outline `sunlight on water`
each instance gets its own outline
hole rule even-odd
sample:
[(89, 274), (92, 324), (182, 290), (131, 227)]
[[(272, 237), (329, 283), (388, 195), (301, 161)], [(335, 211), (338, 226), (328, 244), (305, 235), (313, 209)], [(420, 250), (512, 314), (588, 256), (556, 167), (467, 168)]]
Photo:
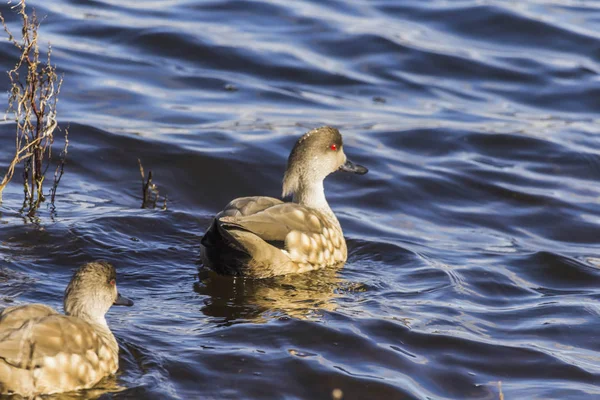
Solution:
[[(181, 399), (200, 398), (315, 398), (506, 399), (529, 398), (586, 399), (600, 396), (600, 348), (597, 338), (600, 310), (599, 185), (600, 5), (585, 1), (364, 1), (348, 2), (132, 1), (29, 0), (43, 18), (40, 39), (53, 45), (53, 61), (65, 78), (58, 105), (60, 128), (69, 127), (70, 148), (54, 211), (44, 205), (34, 217), (20, 213), (23, 192), (20, 169), (4, 193), (0, 211), (0, 307), (42, 301), (62, 311), (62, 295), (74, 269), (88, 260), (105, 258), (119, 270), (119, 290), (135, 301), (134, 308), (110, 310), (106, 318), (120, 345), (120, 372), (92, 390), (49, 398)], [(328, 201), (340, 220), (348, 245), (349, 260), (344, 267), (256, 281), (220, 276), (201, 268), (199, 242), (214, 215), (233, 198), (252, 195), (279, 196), (289, 151), (302, 133), (325, 124), (341, 129), (347, 156), (371, 170), (363, 177), (335, 173), (324, 182)], [(142, 194), (138, 157), (167, 201), (167, 210), (141, 208)], [(0, 174), (14, 154), (14, 127), (10, 121), (0, 123)], [(0, 44), (0, 71), (13, 68), (17, 54), (7, 41)], [(9, 4), (0, 7), (14, 33), (20, 29)], [(0, 73), (0, 87), (9, 88), (8, 76)]]

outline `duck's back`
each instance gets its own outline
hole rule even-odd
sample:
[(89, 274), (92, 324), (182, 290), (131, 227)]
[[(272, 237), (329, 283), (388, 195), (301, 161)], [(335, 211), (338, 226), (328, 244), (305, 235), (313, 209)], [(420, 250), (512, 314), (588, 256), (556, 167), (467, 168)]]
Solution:
[(285, 203), (280, 200), (268, 197), (248, 197), (237, 199), (228, 204), (222, 212), (218, 214), (202, 239), (203, 250), (202, 255), (204, 263), (219, 273), (233, 275), (243, 275), (262, 278), (277, 275), (302, 272), (321, 268), (345, 261), (347, 252), (341, 229), (337, 220), (318, 211), (295, 203)]
[(3, 309), (0, 313), (0, 337), (2, 337), (4, 332), (20, 327), (24, 323), (28, 320), (42, 318), (51, 315), (58, 314), (57, 311), (50, 307), (43, 304), (30, 304), (26, 305), (14, 306)]
[(39, 304), (7, 308), (0, 315), (0, 394), (18, 393), (24, 396), (29, 396), (41, 393), (54, 393), (82, 389), (91, 387), (108, 374), (116, 372), (118, 365), (118, 357), (110, 348), (103, 334), (99, 334), (92, 325), (81, 319), (60, 314), (49, 307)]
[(251, 196), (249, 197), (243, 197), (232, 200), (216, 217), (217, 218), (225, 216), (230, 216), (234, 217), (254, 215), (274, 206), (279, 204), (283, 204), (284, 202), (275, 198), (263, 196)]

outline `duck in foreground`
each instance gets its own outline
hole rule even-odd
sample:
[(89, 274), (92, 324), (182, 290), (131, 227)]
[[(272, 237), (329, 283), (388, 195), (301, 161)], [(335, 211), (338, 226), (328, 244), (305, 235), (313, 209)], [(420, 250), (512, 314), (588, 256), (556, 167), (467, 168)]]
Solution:
[(339, 170), (363, 175), (369, 171), (365, 167), (352, 163), (344, 153), (342, 137), (337, 129), (326, 126), (308, 132), (297, 141), (289, 157), (283, 183), (283, 197), (294, 195), (291, 204), (271, 197), (244, 197), (233, 200), (217, 215), (201, 240), (201, 257), (204, 264), (219, 273), (223, 274), (264, 278), (279, 275), (305, 272), (343, 263), (347, 258), (347, 247), (340, 224), (325, 198), (323, 181), (331, 173)]
[(43, 304), (33, 304), (10, 307), (3, 310), (0, 314), (0, 394), (18, 394), (27, 397), (43, 394), (49, 394), (90, 388), (106, 376), (115, 373), (118, 368), (118, 345), (105, 320), (105, 314), (113, 304), (131, 306), (134, 302), (119, 295), (116, 285), (116, 273), (113, 266), (103, 260), (82, 265), (74, 274), (65, 292), (64, 303), (65, 315), (60, 314), (53, 309)]

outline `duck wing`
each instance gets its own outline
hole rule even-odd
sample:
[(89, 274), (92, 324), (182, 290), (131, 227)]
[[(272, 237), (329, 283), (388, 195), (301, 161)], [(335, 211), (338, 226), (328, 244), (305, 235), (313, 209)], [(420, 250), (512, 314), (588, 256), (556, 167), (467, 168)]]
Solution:
[(223, 216), (237, 216), (235, 217), (253, 215), (265, 210), (275, 205), (284, 204), (281, 200), (272, 197), (256, 196), (251, 197), (246, 197), (234, 199), (217, 215), (217, 219)]
[(243, 216), (226, 216), (219, 218), (217, 225), (223, 236), (228, 236), (228, 240), (251, 257), (254, 265), (263, 266), (265, 270), (273, 275), (306, 271), (345, 261), (345, 248), (342, 233), (326, 216), (316, 210), (305, 207), (296, 203), (281, 203), (265, 209), (255, 214)]
[(201, 244), (206, 248), (218, 248), (223, 245), (228, 246), (233, 245), (235, 248), (235, 241), (232, 242), (227, 234), (223, 237), (220, 231), (220, 219), (224, 217), (230, 217), (235, 218), (253, 215), (261, 212), (275, 205), (284, 204), (281, 200), (269, 197), (257, 196), (252, 197), (245, 197), (232, 200), (222, 211), (218, 213), (213, 221), (201, 239)]
[(333, 227), (331, 222), (320, 212), (295, 203), (284, 203), (277, 199), (266, 197), (251, 197), (234, 200), (216, 217), (201, 241), (203, 246), (201, 255), (203, 263), (219, 273), (229, 275), (244, 275), (260, 278), (314, 269), (317, 265), (321, 266), (333, 263), (333, 248), (327, 249), (327, 241), (331, 233), (340, 229), (325, 229)]
[[(78, 356), (79, 360), (75, 367), (85, 363), (97, 368), (99, 363), (105, 360), (108, 361), (111, 357), (109, 349), (101, 338), (90, 324), (80, 319), (60, 314), (50, 308), (45, 307), (53, 312), (48, 315), (25, 320), (18, 324), (14, 318), (11, 324), (12, 328), (5, 329), (4, 320), (0, 318), (0, 371), (5, 363), (4, 368), (15, 369), (30, 369), (58, 363), (63, 359), (65, 363), (71, 363), (74, 357)], [(55, 365), (59, 369), (68, 369), (71, 364)], [(18, 310), (22, 314), (35, 312), (35, 310)], [(28, 305), (22, 308), (30, 308)]]
[(110, 331), (101, 329), (96, 330), (92, 324), (80, 319), (55, 313), (44, 317), (25, 320), (22, 325), (13, 329), (1, 329), (0, 334), (0, 394), (17, 393), (27, 397), (42, 393), (53, 393), (90, 388), (105, 376), (116, 372), (118, 368), (118, 349), (113, 348), (110, 339), (114, 340)]
[(23, 305), (8, 307), (0, 312), (0, 336), (6, 331), (18, 328), (19, 327), (29, 320), (38, 318), (42, 318), (51, 315), (58, 314), (58, 312), (51, 307), (41, 304), (29, 304), (27, 305)]
[(220, 227), (228, 230), (235, 229), (242, 229), (251, 232), (267, 242), (285, 242), (291, 232), (295, 231), (299, 233), (312, 234), (321, 234), (323, 227), (321, 215), (316, 211), (295, 203), (283, 203), (281, 202), (251, 214), (241, 215), (227, 215), (218, 217)]

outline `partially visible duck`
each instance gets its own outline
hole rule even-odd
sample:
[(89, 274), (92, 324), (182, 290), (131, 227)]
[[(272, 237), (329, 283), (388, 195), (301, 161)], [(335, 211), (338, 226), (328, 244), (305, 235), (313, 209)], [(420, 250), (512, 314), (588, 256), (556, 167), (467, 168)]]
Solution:
[(133, 305), (132, 301), (120, 295), (117, 290), (115, 268), (107, 262), (97, 261), (83, 265), (75, 272), (65, 292), (64, 303), (65, 315), (60, 314), (52, 308), (42, 304), (34, 304), (15, 306), (4, 309), (0, 314), (0, 394), (19, 394), (26, 397), (44, 394), (49, 394), (90, 388), (106, 376), (115, 373), (118, 368), (118, 345), (105, 320), (105, 314), (113, 304), (129, 306)]
[(259, 278), (310, 271), (342, 263), (347, 260), (347, 247), (339, 221), (329, 206), (325, 197), (323, 182), (328, 175), (338, 170), (360, 174), (368, 173), (367, 169), (348, 160), (345, 154), (341, 135), (337, 129), (326, 126), (309, 131), (298, 140), (289, 157), (283, 183), (283, 197), (293, 195), (292, 202), (285, 203), (278, 199), (262, 196), (237, 198), (229, 203), (214, 219), (201, 241), (201, 255), (203, 263), (218, 273)]

